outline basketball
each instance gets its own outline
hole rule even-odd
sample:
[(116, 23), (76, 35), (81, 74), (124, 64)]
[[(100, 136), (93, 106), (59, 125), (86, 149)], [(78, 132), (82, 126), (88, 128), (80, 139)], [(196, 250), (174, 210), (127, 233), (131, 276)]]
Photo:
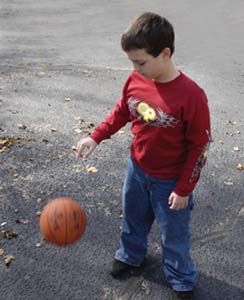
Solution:
[(86, 216), (84, 211), (82, 207), (74, 200), (66, 197), (62, 197), (51, 200), (44, 208), (41, 214), (40, 219), (40, 229), (42, 234), (47, 242), (58, 245), (59, 246), (63, 246), (71, 244), (78, 240), (83, 234), (85, 230), (86, 226)]

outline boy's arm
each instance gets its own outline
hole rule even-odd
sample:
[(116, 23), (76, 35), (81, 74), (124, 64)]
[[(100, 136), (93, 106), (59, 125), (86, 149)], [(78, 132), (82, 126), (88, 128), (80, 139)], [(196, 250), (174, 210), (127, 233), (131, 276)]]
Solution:
[(102, 140), (109, 138), (121, 128), (129, 121), (130, 121), (129, 116), (129, 111), (127, 106), (123, 98), (121, 98), (117, 103), (115, 107), (111, 113), (97, 126), (90, 136), (98, 145)]
[(186, 128), (185, 137), (188, 149), (188, 153), (186, 162), (182, 173), (174, 190), (176, 194), (183, 197), (189, 195), (194, 189), (199, 179), (201, 171), (206, 162), (209, 146), (211, 141), (210, 124), (210, 117), (209, 110), (207, 102), (207, 98), (203, 90), (199, 96), (198, 100), (194, 109), (190, 109)]

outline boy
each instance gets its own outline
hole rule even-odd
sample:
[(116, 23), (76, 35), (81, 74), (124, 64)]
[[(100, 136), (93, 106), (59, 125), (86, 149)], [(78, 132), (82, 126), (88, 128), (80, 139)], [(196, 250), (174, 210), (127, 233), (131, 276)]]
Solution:
[(195, 267), (190, 256), (190, 234), (189, 230), (190, 212), (193, 206), (192, 199), (192, 192), (200, 176), (200, 172), (206, 161), (208, 147), (210, 142), (210, 120), (207, 99), (203, 90), (195, 83), (174, 66), (172, 59), (172, 55), (174, 51), (174, 31), (172, 26), (165, 18), (153, 13), (144, 13), (134, 21), (122, 36), (120, 44), (133, 64), (134, 70), (125, 83), (122, 95), (114, 109), (110, 114), (94, 131), (89, 137), (80, 140), (77, 146), (77, 157), (87, 158), (101, 141), (108, 138), (115, 133), (128, 122), (131, 122), (131, 130), (134, 136), (131, 147), (131, 155), (128, 162), (128, 168), (123, 190), (123, 221), (120, 240), (120, 246), (115, 255), (111, 274), (116, 278), (134, 268), (140, 267), (144, 261), (147, 250), (147, 236), (155, 219), (160, 229), (163, 252), (163, 269), (167, 280), (180, 299), (191, 299), (196, 275)]

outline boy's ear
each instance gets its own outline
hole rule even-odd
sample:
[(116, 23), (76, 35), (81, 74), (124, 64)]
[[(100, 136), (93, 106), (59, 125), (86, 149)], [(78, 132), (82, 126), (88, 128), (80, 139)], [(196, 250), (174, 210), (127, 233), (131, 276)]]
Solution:
[(169, 58), (171, 56), (171, 52), (170, 48), (167, 47), (163, 49), (161, 53), (162, 56), (165, 60), (165, 58)]

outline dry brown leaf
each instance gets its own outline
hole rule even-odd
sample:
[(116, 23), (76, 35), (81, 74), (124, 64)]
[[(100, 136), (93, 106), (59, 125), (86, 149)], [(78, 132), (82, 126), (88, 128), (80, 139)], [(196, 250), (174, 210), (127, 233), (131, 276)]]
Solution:
[(20, 129), (25, 129), (23, 130), (27, 129), (27, 126), (24, 124), (19, 124), (18, 127)]
[(95, 126), (92, 122), (88, 122), (87, 125), (88, 128), (93, 128)]
[(96, 173), (97, 171), (97, 169), (96, 168), (91, 166), (92, 167), (87, 166), (89, 167), (86, 167), (87, 172), (90, 173)]
[(77, 128), (73, 131), (78, 134), (82, 133), (82, 129), (78, 128)]
[(39, 204), (43, 203), (42, 202), (42, 199), (40, 198), (39, 198), (35, 201)]
[(234, 183), (231, 181), (224, 181), (224, 185), (228, 186), (232, 186)]
[(121, 134), (125, 134), (125, 131), (123, 130), (121, 130), (117, 133)]
[(17, 237), (17, 233), (13, 232), (15, 231), (9, 230), (4, 230), (2, 231), (1, 232), (1, 233), (4, 238), (11, 239), (15, 237)]
[(6, 255), (8, 256), (4, 256), (4, 261), (6, 266), (9, 266), (11, 263), (15, 258), (13, 255)]
[(244, 166), (242, 164), (238, 163), (236, 166), (236, 169), (241, 171), (244, 170)]
[(236, 125), (238, 123), (235, 121), (229, 120), (228, 119), (227, 124)]
[(41, 216), (41, 211), (37, 211), (36, 214), (36, 216), (39, 216), (37, 217)]
[(0, 132), (3, 132), (4, 130), (4, 129), (0, 127)]
[(45, 72), (47, 67), (47, 65), (45, 64), (41, 64), (42, 72)]
[(23, 225), (29, 224), (30, 221), (27, 219), (18, 219), (17, 218), (16, 223), (21, 224), (25, 224)]
[(12, 146), (15, 141), (23, 140), (28, 142), (33, 140), (35, 140), (27, 137), (16, 136), (14, 137), (7, 136), (3, 136), (5, 137), (0, 137), (0, 153), (5, 151)]
[(16, 138), (7, 136), (5, 137), (1, 137), (0, 140), (0, 152), (2, 152), (6, 150), (6, 149), (11, 147), (13, 144), (15, 139)]
[(50, 131), (53, 132), (57, 132), (57, 129), (55, 128), (50, 128)]
[(4, 253), (4, 251), (1, 247), (0, 249), (0, 255), (1, 257)]

